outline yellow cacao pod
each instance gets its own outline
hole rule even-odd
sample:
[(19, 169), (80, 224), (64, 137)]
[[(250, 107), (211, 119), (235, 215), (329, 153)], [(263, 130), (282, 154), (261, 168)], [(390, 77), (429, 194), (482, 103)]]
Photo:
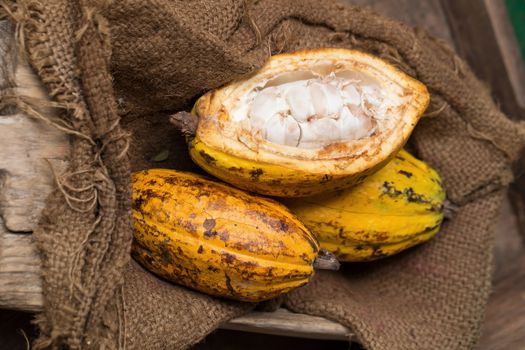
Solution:
[(311, 197), (290, 199), (284, 202), (318, 238), (322, 247), (335, 254), (340, 261), (367, 261), (389, 256), (428, 240), (438, 232), (443, 218), (445, 195), (440, 178), (436, 171), (407, 152), (402, 150), (383, 168), (369, 177), (361, 184), (353, 188)]
[(318, 241), (302, 223), (281, 204), (269, 199), (261, 198), (193, 174), (164, 169), (153, 169), (134, 173), (133, 178), (133, 198), (132, 205), (134, 224), (134, 241), (132, 247), (132, 256), (149, 270), (164, 278), (209, 294), (239, 300), (255, 302), (275, 297), (307, 283), (313, 274), (313, 266), (319, 251)]
[(240, 188), (267, 195), (289, 197), (306, 196), (349, 187), (362, 181), (365, 177), (381, 168), (403, 146), (429, 102), (429, 95), (424, 85), (379, 58), (360, 52), (346, 49), (324, 48), (272, 56), (262, 69), (248, 77), (206, 94), (198, 100), (193, 110), (198, 118), (196, 134), (190, 144), (190, 154), (193, 160), (206, 171), (223, 180)]

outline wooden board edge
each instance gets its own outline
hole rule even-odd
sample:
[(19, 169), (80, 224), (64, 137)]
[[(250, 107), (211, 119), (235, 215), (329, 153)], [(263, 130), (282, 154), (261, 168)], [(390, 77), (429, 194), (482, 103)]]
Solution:
[[(0, 308), (34, 312), (42, 311), (44, 301), (42, 294), (40, 267), (40, 263), (34, 242), (30, 234), (18, 234), (5, 231), (0, 220)], [(289, 312), (283, 309), (279, 309), (275, 312), (254, 312), (231, 320), (219, 327), (225, 329), (284, 336), (317, 339), (324, 339), (349, 341), (353, 338), (350, 330), (339, 324), (324, 318)]]
[(340, 324), (321, 317), (293, 313), (285, 309), (279, 309), (274, 312), (259, 312), (255, 311), (248, 314), (231, 320), (219, 327), (222, 329), (268, 334), (280, 336), (295, 337), (325, 340), (338, 340), (350, 342), (354, 338), (352, 332), (347, 328)]

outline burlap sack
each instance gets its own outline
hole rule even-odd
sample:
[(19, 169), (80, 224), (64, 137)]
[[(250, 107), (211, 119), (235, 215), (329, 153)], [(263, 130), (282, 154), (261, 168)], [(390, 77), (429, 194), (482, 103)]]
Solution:
[[(492, 228), (505, 188), (511, 178), (510, 166), (524, 142), (523, 127), (510, 122), (494, 105), (489, 94), (464, 63), (440, 43), (425, 34), (362, 9), (349, 7), (334, 1), (294, 0), (272, 0), (248, 2), (228, 0), (213, 1), (125, 0), (110, 2), (102, 0), (22, 0), (9, 8), (32, 64), (53, 98), (65, 112), (57, 122), (72, 135), (71, 167), (59, 190), (51, 196), (35, 238), (42, 256), (45, 311), (37, 318), (41, 333), (36, 348), (68, 346), (74, 348), (176, 349), (191, 346), (225, 320), (250, 310), (253, 305), (215, 299), (162, 281), (129, 262), (130, 226), (130, 164), (126, 155), (130, 138), (133, 170), (151, 166), (147, 159), (163, 148), (171, 152), (166, 166), (191, 169), (181, 137), (168, 126), (165, 114), (188, 108), (197, 95), (259, 68), (270, 54), (308, 47), (350, 47), (378, 55), (426, 84), (432, 95), (428, 116), (420, 122), (411, 141), (418, 155), (438, 169), (444, 179), (449, 199), (459, 207), (454, 219), (445, 223), (442, 232), (431, 242), (390, 259), (368, 264), (348, 264), (339, 272), (318, 274), (311, 284), (288, 295), (283, 304), (294, 311), (323, 316), (352, 328), (362, 343), (369, 349), (470, 349), (475, 345), (490, 288)], [(131, 139), (121, 126), (132, 131)]]

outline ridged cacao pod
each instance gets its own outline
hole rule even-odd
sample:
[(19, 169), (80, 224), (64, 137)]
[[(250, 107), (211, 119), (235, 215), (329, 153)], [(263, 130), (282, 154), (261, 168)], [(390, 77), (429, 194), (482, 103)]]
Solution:
[(428, 165), (402, 149), (385, 167), (369, 177), (361, 184), (350, 189), (310, 197), (285, 200), (284, 202), (318, 238), (322, 247), (335, 254), (340, 261), (362, 261), (373, 260), (392, 255), (428, 240), (438, 233), (443, 218), (445, 195), (439, 175)]
[(166, 169), (153, 169), (134, 173), (133, 178), (133, 198), (132, 205), (134, 224), (133, 257), (149, 270), (164, 278), (209, 294), (239, 300), (255, 302), (273, 298), (307, 283), (313, 274), (319, 251), (318, 241), (302, 223), (281, 204), (269, 199), (258, 197), (220, 183), (209, 180), (197, 175)]

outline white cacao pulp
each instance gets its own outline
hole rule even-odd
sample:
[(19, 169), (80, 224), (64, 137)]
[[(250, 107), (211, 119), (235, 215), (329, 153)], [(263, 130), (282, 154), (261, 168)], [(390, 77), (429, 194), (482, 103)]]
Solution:
[(248, 118), (253, 133), (259, 133), (261, 137), (272, 143), (307, 149), (320, 148), (335, 142), (356, 140), (370, 136), (375, 131), (376, 119), (381, 119), (384, 96), (378, 86), (358, 80), (336, 75), (332, 73), (326, 76), (285, 82), (277, 85), (268, 84), (253, 91), (250, 95), (242, 109), (244, 115), (242, 119)]

